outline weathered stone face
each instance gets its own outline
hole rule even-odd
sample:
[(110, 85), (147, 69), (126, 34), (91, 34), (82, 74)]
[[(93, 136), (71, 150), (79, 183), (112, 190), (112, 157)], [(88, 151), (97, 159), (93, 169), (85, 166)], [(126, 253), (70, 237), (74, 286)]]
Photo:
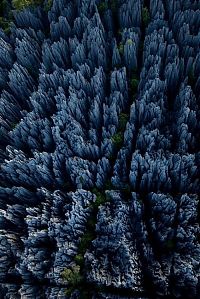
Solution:
[(13, 8), (10, 0), (0, 5), (0, 27), (10, 23), (10, 34), (0, 30), (0, 233), (0, 298), (46, 298), (97, 299), (200, 298), (199, 276), (200, 272), (199, 222), (200, 166), (199, 128), (200, 120), (200, 52), (199, 48), (200, 32), (200, 7), (198, 1), (192, 0), (104, 0), (46, 0), (42, 1), (25, 2), (23, 10), (14, 10), (12, 18), (9, 12)]

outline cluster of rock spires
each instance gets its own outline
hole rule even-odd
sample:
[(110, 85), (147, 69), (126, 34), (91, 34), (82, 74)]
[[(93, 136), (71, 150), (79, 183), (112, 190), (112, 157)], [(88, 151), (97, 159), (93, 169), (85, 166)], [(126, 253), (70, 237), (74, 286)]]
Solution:
[[(9, 36), (0, 30), (0, 164), (0, 298), (72, 298), (84, 298), (77, 284), (71, 294), (67, 293), (69, 283), (61, 275), (65, 269), (73, 268), (81, 239), (87, 231), (87, 224), (93, 215), (93, 206), (98, 199), (96, 190), (107, 197), (106, 202), (98, 205), (94, 238), (84, 253), (84, 281), (91, 289), (87, 298), (99, 299), (200, 298), (200, 245), (199, 241), (200, 147), (200, 4), (198, 0), (117, 0), (54, 0), (48, 13), (41, 6), (13, 12), (14, 19)], [(122, 126), (123, 116), (126, 121)]]

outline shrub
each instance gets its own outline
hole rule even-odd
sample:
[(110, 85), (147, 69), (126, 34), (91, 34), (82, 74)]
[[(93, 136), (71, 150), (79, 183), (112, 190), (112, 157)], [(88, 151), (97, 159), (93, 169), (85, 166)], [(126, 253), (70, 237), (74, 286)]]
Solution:
[(137, 91), (138, 85), (139, 84), (139, 80), (137, 78), (133, 77), (130, 82), (131, 88), (131, 89), (134, 95)]
[(15, 9), (17, 10), (21, 10), (30, 6), (34, 6), (32, 7), (42, 4), (43, 0), (12, 0), (12, 4)]
[(128, 45), (132, 45), (133, 44), (133, 40), (132, 39), (128, 39), (127, 42)]
[(120, 131), (124, 131), (129, 118), (129, 115), (125, 113), (120, 113), (119, 118), (119, 125), (118, 130)]
[(145, 27), (147, 27), (148, 24), (150, 20), (150, 15), (147, 7), (144, 7), (142, 10), (142, 20)]
[(91, 192), (97, 195), (100, 191), (95, 187), (93, 188), (92, 188)]
[(94, 207), (97, 207), (106, 202), (106, 198), (104, 193), (100, 192), (97, 188), (93, 188), (92, 190), (92, 194), (93, 192), (96, 196), (96, 199), (94, 203), (93, 204)]
[[(6, 18), (0, 17), (0, 26), (4, 31), (7, 35), (10, 31), (10, 22), (5, 19)], [(17, 124), (12, 124), (11, 126), (13, 129), (16, 125)]]
[(7, 9), (8, 5), (8, 1), (6, 0), (4, 0), (0, 2), (0, 16), (5, 16), (5, 12)]
[(81, 254), (85, 254), (86, 251), (90, 242), (94, 239), (95, 239), (95, 235), (94, 232), (88, 231), (82, 236), (82, 237), (79, 244), (79, 253)]
[(87, 228), (90, 230), (94, 230), (96, 225), (96, 222), (97, 220), (95, 216), (90, 216), (92, 217), (88, 220), (87, 224)]
[(74, 259), (74, 261), (75, 261), (77, 265), (82, 266), (84, 263), (84, 258), (82, 254), (77, 254)]
[(113, 186), (111, 181), (109, 180), (108, 179), (105, 183), (105, 188), (106, 190), (110, 190), (114, 189), (114, 186)]
[(120, 54), (123, 55), (124, 49), (124, 45), (121, 43), (120, 42), (118, 49)]
[(116, 14), (118, 5), (117, 1), (118, 2), (117, 0), (110, 0), (110, 6), (113, 14)]
[(47, 0), (44, 4), (44, 9), (47, 13), (51, 8), (53, 3), (53, 0)]
[(68, 282), (69, 286), (73, 288), (77, 287), (83, 280), (83, 278), (81, 274), (80, 273), (80, 267), (79, 265), (75, 265), (71, 268), (66, 268), (61, 274), (63, 279), (67, 282)]
[(115, 148), (118, 150), (120, 149), (123, 143), (123, 132), (119, 132), (115, 134), (114, 134), (112, 138), (113, 143)]
[(102, 2), (98, 5), (98, 9), (99, 13), (101, 13), (105, 12), (108, 8), (108, 4), (106, 2)]

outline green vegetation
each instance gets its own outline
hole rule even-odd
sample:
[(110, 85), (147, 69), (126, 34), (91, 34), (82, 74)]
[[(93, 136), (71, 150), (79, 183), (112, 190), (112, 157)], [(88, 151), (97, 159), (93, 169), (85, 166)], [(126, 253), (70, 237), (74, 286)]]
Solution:
[(127, 122), (129, 118), (129, 115), (125, 113), (120, 113), (119, 118), (118, 128), (116, 133), (113, 135), (111, 139), (114, 145), (115, 150), (120, 150), (121, 146), (122, 148), (124, 137), (124, 131), (126, 127)]
[(123, 135), (123, 132), (118, 132), (114, 134), (112, 138), (113, 143), (116, 149), (119, 150), (121, 147), (123, 143), (123, 137), (124, 139)]
[(95, 194), (96, 196), (96, 200), (93, 204), (94, 209), (95, 207), (99, 207), (100, 205), (105, 203), (106, 201), (106, 197), (104, 193), (100, 192), (97, 188), (93, 188), (91, 192)]
[(78, 266), (79, 265), (81, 268), (84, 264), (84, 258), (82, 254), (77, 254), (74, 259), (74, 260)]
[(98, 10), (100, 14), (101, 12), (101, 14), (105, 12), (108, 8), (108, 4), (105, 2), (101, 2), (98, 6)]
[(94, 232), (88, 230), (82, 237), (79, 244), (79, 248), (78, 250), (79, 254), (80, 254), (84, 255), (88, 247), (88, 246), (95, 237), (95, 236)]
[(88, 220), (87, 225), (87, 229), (89, 230), (93, 230), (94, 231), (96, 224), (96, 220), (97, 220), (95, 216), (93, 216)]
[(0, 2), (0, 26), (4, 31), (7, 35), (10, 31), (10, 20), (7, 19), (6, 16), (10, 17), (9, 16), (9, 8), (8, 1), (6, 0), (4, 0)]
[(16, 123), (12, 122), (10, 127), (11, 127), (12, 130), (16, 127), (18, 123)]
[(106, 10), (110, 8), (113, 14), (116, 14), (117, 10), (117, 0), (110, 0), (109, 2), (103, 1), (102, 2), (98, 4), (98, 10), (100, 14), (101, 12), (101, 14), (105, 12)]
[(142, 10), (142, 20), (145, 27), (147, 27), (148, 24), (150, 20), (150, 15), (147, 7), (144, 7)]
[(3, 16), (6, 10), (7, 10), (8, 4), (7, 0), (4, 0), (0, 2), (0, 16)]
[(79, 286), (83, 281), (83, 277), (80, 272), (80, 267), (79, 265), (75, 265), (71, 267), (73, 268), (66, 268), (61, 274), (62, 278), (68, 283), (69, 287), (69, 288), (66, 293), (66, 295), (72, 294), (70, 293), (75, 289), (79, 287)]
[(116, 14), (117, 13), (118, 1), (119, 0), (110, 0), (110, 7), (112, 11), (113, 14)]
[(132, 45), (133, 44), (133, 40), (132, 39), (128, 39), (127, 42), (128, 45)]
[(44, 9), (47, 13), (51, 8), (53, 3), (53, 0), (47, 0), (44, 4)]
[(118, 49), (120, 54), (123, 55), (124, 49), (124, 45), (121, 43), (120, 42)]
[(4, 18), (2, 17), (0, 17), (0, 26), (4, 31), (7, 35), (8, 34), (10, 33), (10, 25), (11, 23)]
[(138, 85), (139, 84), (139, 80), (137, 78), (133, 77), (130, 82), (131, 89), (134, 95), (137, 91)]
[[(108, 179), (105, 183), (105, 190), (110, 190), (114, 189), (114, 186), (113, 186), (111, 181), (109, 180)], [(107, 200), (106, 199), (106, 201), (107, 201)]]
[(37, 6), (43, 3), (43, 0), (12, 0), (12, 4), (15, 9), (17, 10), (21, 10), (28, 7), (32, 7)]
[(124, 131), (126, 127), (126, 125), (129, 119), (129, 115), (125, 113), (120, 113), (119, 118), (119, 123), (118, 130), (120, 131)]

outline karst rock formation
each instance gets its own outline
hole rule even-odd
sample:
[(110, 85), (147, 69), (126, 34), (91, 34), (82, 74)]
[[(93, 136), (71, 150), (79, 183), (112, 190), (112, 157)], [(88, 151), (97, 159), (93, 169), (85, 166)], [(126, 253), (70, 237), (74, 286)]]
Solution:
[(5, 12), (6, 16), (12, 13), (9, 32), (0, 29), (0, 250), (0, 299), (156, 299), (169, 298), (200, 299), (200, 79), (200, 2), (196, 0), (56, 0), (37, 1), (18, 9), (8, 0), (8, 8)]

